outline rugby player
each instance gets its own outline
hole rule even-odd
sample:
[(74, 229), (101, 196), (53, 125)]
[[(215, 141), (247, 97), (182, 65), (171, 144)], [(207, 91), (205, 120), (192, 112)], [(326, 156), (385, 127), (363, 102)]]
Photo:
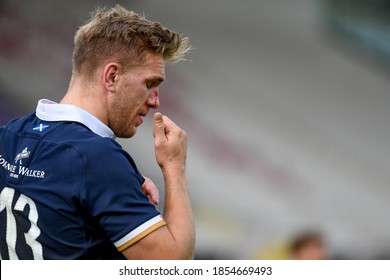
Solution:
[(158, 112), (154, 114), (154, 139), (156, 160), (161, 169), (165, 184), (165, 195), (163, 213), (157, 211), (158, 191), (155, 185), (141, 174), (131, 156), (115, 141), (116, 137), (131, 138), (151, 110), (159, 108), (159, 85), (165, 80), (165, 62), (180, 62), (191, 47), (187, 38), (118, 5), (112, 8), (96, 10), (88, 22), (77, 30), (74, 38), (73, 69), (69, 89), (59, 103), (45, 99), (39, 100), (35, 113), (12, 121), (0, 129), (0, 251), (2, 259), (192, 259), (194, 254), (195, 231), (189, 196), (186, 170), (187, 134), (169, 118)]

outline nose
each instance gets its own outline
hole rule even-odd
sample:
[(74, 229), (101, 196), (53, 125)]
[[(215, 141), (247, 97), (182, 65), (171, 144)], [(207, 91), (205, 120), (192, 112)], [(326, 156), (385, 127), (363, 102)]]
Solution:
[(156, 88), (150, 93), (147, 101), (147, 105), (152, 108), (155, 109), (159, 108), (160, 104), (159, 99), (158, 88)]

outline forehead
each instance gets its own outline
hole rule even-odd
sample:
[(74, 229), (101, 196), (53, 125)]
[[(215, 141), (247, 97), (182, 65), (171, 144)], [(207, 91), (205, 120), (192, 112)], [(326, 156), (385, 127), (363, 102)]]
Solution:
[(165, 62), (164, 58), (160, 55), (150, 54), (151, 53), (146, 53), (145, 57), (143, 62), (138, 64), (132, 65), (129, 70), (138, 74), (139, 75), (154, 77), (157, 79), (161, 79), (164, 80), (165, 78)]

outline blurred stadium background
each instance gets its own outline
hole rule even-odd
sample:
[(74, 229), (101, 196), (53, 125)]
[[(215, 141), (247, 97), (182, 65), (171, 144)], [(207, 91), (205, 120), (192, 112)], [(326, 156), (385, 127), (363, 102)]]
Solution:
[[(161, 111), (170, 116), (189, 133), (188, 169), (197, 228), (196, 258), (201, 259), (236, 259), (277, 258), (277, 251), (302, 230), (316, 230), (323, 234), (331, 259), (381, 259), (390, 257), (390, 146), (390, 35), (390, 1), (380, 0), (247, 0), (243, 1), (225, 0), (195, 1), (119, 0), (115, 2), (188, 36), (195, 48), (188, 58), (193, 61), (167, 67), (167, 80), (161, 90)], [(35, 110), (37, 99), (46, 98), (59, 101), (67, 89), (70, 76), (73, 34), (96, 6), (113, 5), (114, 1), (97, 1), (1, 0), (0, 5), (0, 126), (13, 118)], [(119, 140), (125, 149), (134, 157), (143, 173), (162, 187), (162, 178), (154, 160), (151, 117), (131, 140)]]

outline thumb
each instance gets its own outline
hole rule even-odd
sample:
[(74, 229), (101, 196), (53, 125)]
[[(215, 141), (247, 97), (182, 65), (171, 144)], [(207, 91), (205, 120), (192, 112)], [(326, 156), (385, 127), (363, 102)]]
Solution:
[(165, 137), (165, 127), (162, 114), (158, 112), (157, 111), (154, 115), (154, 137)]

